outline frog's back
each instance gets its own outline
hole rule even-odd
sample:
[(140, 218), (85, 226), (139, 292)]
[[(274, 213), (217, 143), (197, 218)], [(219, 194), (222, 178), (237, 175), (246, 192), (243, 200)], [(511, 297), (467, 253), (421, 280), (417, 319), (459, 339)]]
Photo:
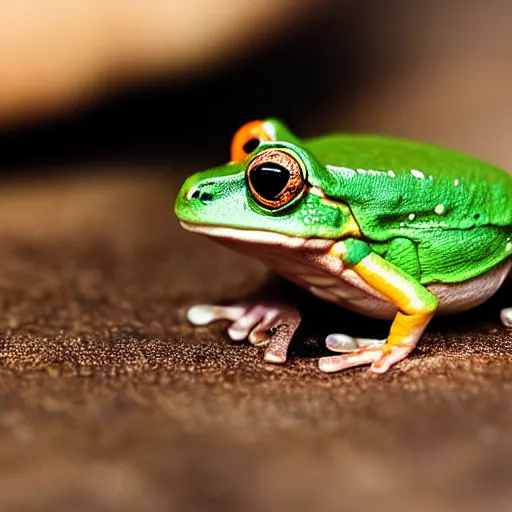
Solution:
[(307, 147), (326, 169), (323, 189), (327, 195), (349, 204), (364, 236), (375, 242), (385, 244), (397, 238), (406, 238), (416, 245), (421, 266), (423, 282), (455, 282), (473, 277), (489, 270), (512, 254), (512, 177), (495, 166), (449, 150), (415, 142), (371, 135), (334, 135), (307, 141)]

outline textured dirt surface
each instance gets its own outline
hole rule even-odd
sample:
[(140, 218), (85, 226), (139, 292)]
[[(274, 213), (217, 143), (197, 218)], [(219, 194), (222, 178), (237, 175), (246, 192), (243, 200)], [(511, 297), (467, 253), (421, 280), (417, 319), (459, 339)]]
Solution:
[(195, 511), (340, 511), (377, 510), (452, 511), (511, 510), (512, 334), (499, 325), (499, 307), (510, 306), (510, 285), (485, 307), (453, 319), (434, 322), (414, 355), (384, 376), (376, 376), (363, 369), (325, 376), (315, 368), (325, 334), (334, 331), (383, 334), (388, 324), (369, 321), (299, 296), (307, 319), (294, 344), (289, 364), (280, 368), (262, 363), (260, 348), (229, 343), (222, 324), (207, 328), (193, 328), (184, 321), (184, 306), (199, 301), (228, 300), (256, 287), (265, 276), (262, 267), (202, 238), (184, 232), (172, 215), (172, 199), (179, 184), (155, 174), (148, 178), (126, 174), (102, 179), (100, 171), (80, 181), (56, 181), (38, 185), (3, 188), (0, 198), (0, 362), (0, 510), (39, 511), (54, 510)]

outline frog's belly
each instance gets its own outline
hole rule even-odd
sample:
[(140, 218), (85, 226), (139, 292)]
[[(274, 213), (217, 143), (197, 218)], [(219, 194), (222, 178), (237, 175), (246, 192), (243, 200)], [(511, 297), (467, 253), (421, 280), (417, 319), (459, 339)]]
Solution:
[[(284, 277), (306, 289), (321, 299), (338, 304), (346, 308), (364, 315), (376, 318), (387, 319), (393, 318), (397, 312), (397, 308), (385, 298), (373, 290), (368, 290), (365, 282), (359, 283), (360, 279), (355, 273), (349, 270), (344, 270), (339, 277), (327, 273), (317, 272), (312, 267), (306, 271), (296, 273), (294, 269), (289, 266), (284, 269), (275, 269)], [(500, 287), (510, 270), (512, 261), (509, 261), (482, 275), (463, 283), (451, 284), (437, 283), (426, 287), (437, 297), (439, 303), (438, 314), (445, 315), (453, 314), (474, 308), (489, 299)]]
[[(378, 292), (374, 290), (353, 271), (345, 266), (341, 260), (328, 254), (335, 241), (322, 239), (302, 239), (274, 233), (226, 228), (198, 227), (186, 226), (189, 230), (212, 236), (225, 245), (256, 258), (284, 277), (309, 291), (317, 297), (370, 317), (390, 319), (396, 315), (397, 308)], [(470, 309), (488, 300), (499, 288), (512, 269), (512, 259), (510, 258), (493, 269), (482, 275), (462, 283), (452, 284), (434, 284), (426, 286), (438, 299), (439, 303), (438, 314), (451, 314)]]
[[(252, 246), (250, 254), (256, 257), (274, 271), (320, 298), (361, 314), (379, 319), (393, 319), (398, 309), (378, 292), (374, 290), (353, 271), (343, 265), (340, 260), (327, 255), (328, 248), (319, 243), (315, 246), (304, 246), (299, 251), (281, 247), (267, 246), (256, 249)], [(438, 313), (448, 315), (473, 308), (486, 301), (497, 291), (512, 268), (512, 260), (509, 259), (485, 274), (464, 282), (455, 284), (434, 284), (426, 286), (438, 298), (439, 304)], [(245, 252), (240, 246), (236, 249)]]

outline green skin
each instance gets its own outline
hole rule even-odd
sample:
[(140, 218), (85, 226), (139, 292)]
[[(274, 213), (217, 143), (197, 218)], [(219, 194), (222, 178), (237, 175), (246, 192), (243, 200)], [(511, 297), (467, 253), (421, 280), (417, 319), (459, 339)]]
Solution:
[[(234, 162), (191, 176), (184, 184), (177, 197), (175, 211), (180, 220), (190, 224), (269, 232), (307, 239), (316, 238), (340, 241), (348, 239), (343, 227), (353, 218), (357, 223), (361, 234), (348, 240), (344, 262), (354, 266), (371, 252), (411, 278), (410, 282), (424, 286), (434, 283), (462, 283), (485, 273), (510, 258), (512, 251), (512, 177), (494, 166), (448, 150), (410, 141), (371, 135), (332, 135), (301, 141), (276, 119), (267, 119), (273, 128), (276, 140), (262, 142), (244, 161)], [(308, 185), (305, 192), (281, 209), (271, 210), (258, 204), (247, 186), (246, 171), (249, 164), (258, 154), (272, 148), (283, 149), (294, 155), (303, 167)], [(201, 190), (201, 198), (190, 199), (191, 190)]]

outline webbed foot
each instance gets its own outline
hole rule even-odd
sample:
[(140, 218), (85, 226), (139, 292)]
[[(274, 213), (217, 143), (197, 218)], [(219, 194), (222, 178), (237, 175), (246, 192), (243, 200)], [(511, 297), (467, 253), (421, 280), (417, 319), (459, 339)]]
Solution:
[(326, 347), (330, 350), (336, 352), (349, 353), (364, 348), (376, 348), (381, 347), (386, 343), (386, 339), (378, 340), (379, 339), (357, 338), (342, 334), (337, 333), (335, 334), (331, 334), (326, 337)]
[(508, 327), (512, 327), (512, 308), (506, 308), (501, 311), (500, 317), (502, 322), (504, 326)]
[(232, 322), (228, 330), (229, 337), (234, 341), (241, 341), (247, 338), (251, 344), (258, 346), (267, 345), (264, 356), (265, 361), (271, 363), (282, 363), (286, 362), (288, 347), (292, 338), (300, 323), (301, 319), (300, 312), (294, 307), (281, 302), (261, 300), (256, 303), (245, 302), (229, 306), (207, 305), (197, 305), (190, 308), (187, 313), (188, 320), (194, 325), (201, 326), (220, 320), (228, 320)]
[(395, 345), (391, 345), (380, 340), (364, 340), (367, 341), (374, 341), (374, 344), (365, 348), (358, 349), (348, 354), (337, 356), (324, 357), (319, 360), (319, 369), (324, 372), (329, 373), (341, 371), (346, 369), (368, 364), (371, 364), (371, 371), (379, 374), (384, 373), (393, 365), (406, 358), (409, 353), (413, 350), (414, 346)]

